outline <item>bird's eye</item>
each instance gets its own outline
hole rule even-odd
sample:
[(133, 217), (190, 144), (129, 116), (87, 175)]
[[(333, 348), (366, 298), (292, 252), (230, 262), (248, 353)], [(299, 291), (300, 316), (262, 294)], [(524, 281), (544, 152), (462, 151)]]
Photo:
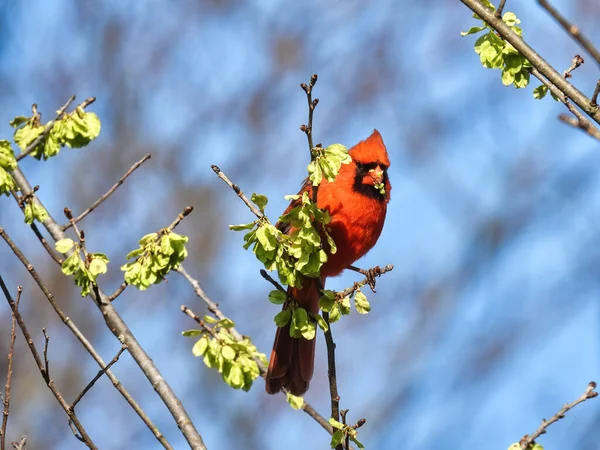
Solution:
[(356, 162), (356, 166), (358, 171), (364, 171), (364, 165), (362, 163), (358, 162)]

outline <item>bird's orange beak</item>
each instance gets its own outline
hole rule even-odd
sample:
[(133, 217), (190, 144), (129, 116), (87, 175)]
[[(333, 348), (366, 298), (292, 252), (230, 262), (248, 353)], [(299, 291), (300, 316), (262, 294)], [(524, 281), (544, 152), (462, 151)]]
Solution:
[(379, 165), (375, 167), (377, 168), (371, 169), (369, 171), (369, 176), (373, 179), (373, 183), (374, 185), (378, 185), (382, 183), (384, 175), (382, 168)]

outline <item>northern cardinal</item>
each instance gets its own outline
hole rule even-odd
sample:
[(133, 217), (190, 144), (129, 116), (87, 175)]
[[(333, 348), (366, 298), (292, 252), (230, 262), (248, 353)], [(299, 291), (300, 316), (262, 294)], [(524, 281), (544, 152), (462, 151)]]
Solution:
[[(351, 163), (342, 165), (338, 175), (332, 183), (324, 179), (318, 187), (317, 206), (328, 211), (332, 220), (327, 226), (337, 247), (336, 254), (328, 254), (328, 259), (323, 265), (320, 272), (320, 287), (324, 288), (326, 278), (336, 276), (368, 252), (376, 243), (380, 235), (384, 224), (391, 187), (387, 173), (390, 163), (385, 145), (378, 131), (374, 130), (370, 136), (350, 149)], [(277, 330), (266, 378), (266, 391), (270, 394), (275, 394), (283, 388), (298, 396), (303, 395), (308, 389), (314, 367), (315, 339), (309, 340), (290, 337), (289, 324)], [(319, 284), (316, 278), (305, 277), (302, 281), (302, 289), (288, 287), (288, 295), (297, 301), (298, 305), (314, 315), (318, 314)], [(290, 234), (294, 231), (289, 223), (280, 223), (275, 225), (284, 233)], [(307, 179), (299, 193), (312, 192), (311, 182)], [(284, 213), (285, 215), (302, 200), (295, 200), (289, 205)]]

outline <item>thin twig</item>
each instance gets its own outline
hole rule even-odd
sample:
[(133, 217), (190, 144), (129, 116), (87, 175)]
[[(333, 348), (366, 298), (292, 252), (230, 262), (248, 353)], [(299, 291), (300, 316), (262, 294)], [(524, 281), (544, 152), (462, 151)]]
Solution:
[(563, 73), (563, 78), (567, 79), (571, 77), (571, 72), (572, 72), (584, 63), (584, 59), (579, 55), (575, 55), (573, 59), (570, 67), (566, 69)]
[(563, 93), (553, 84), (547, 80), (535, 68), (531, 68), (531, 74), (534, 76), (546, 86), (555, 97), (559, 99), (578, 119), (575, 119), (563, 114), (559, 115), (559, 119), (565, 123), (571, 125), (584, 131), (591, 136), (600, 140), (600, 131), (592, 123), (589, 119), (588, 119), (572, 105)]
[[(309, 148), (310, 161), (313, 161), (316, 157), (313, 151), (314, 146), (313, 141), (313, 117), (314, 111), (319, 101), (318, 99), (312, 99), (312, 90), (318, 79), (318, 75), (313, 73), (307, 86), (304, 82), (300, 85), (306, 94), (308, 106), (308, 125), (300, 125), (300, 129), (306, 134)], [(312, 186), (312, 202), (317, 205), (318, 193), (318, 185), (316, 186)]]
[(600, 80), (598, 80), (593, 94), (591, 100), (591, 104), (593, 107), (597, 107), (598, 105), (597, 100), (600, 93)]
[[(122, 185), (127, 178), (146, 161), (152, 157), (149, 153), (140, 160), (131, 166), (131, 168), (103, 195), (87, 209), (81, 214), (76, 218), (74, 219), (74, 223), (77, 223), (90, 213), (109, 197), (118, 187)], [(72, 226), (72, 222), (67, 224), (63, 225), (62, 229), (65, 231)]]
[[(342, 424), (346, 425), (347, 424), (346, 419), (347, 414), (349, 411), (349, 409), (344, 409), (340, 411), (341, 418), (342, 420)], [(350, 445), (349, 434), (346, 434), (345, 441), (345, 446), (343, 446), (347, 449), (349, 446)]]
[[(88, 352), (100, 367), (104, 368), (106, 364), (99, 354), (89, 341), (60, 307), (52, 294), (35, 269), (8, 235), (4, 229), (0, 227), (0, 235), (28, 271), (55, 311), (65, 325)], [(116, 376), (108, 369), (106, 373), (113, 385), (138, 415), (144, 423), (163, 447), (168, 450), (172, 450), (171, 446), (168, 442), (165, 437), (127, 390)]]
[(74, 411), (75, 407), (87, 392), (91, 389), (101, 376), (107, 372), (110, 368), (110, 367), (116, 363), (121, 355), (127, 348), (126, 344), (122, 344), (121, 348), (114, 358), (103, 368), (99, 371), (96, 375), (80, 393), (75, 399), (70, 406), (70, 409)]
[[(6, 438), (6, 433), (9, 415), (11, 394), (12, 376), (12, 370), (14, 355), (14, 348), (16, 336), (16, 318), (14, 314), (11, 314), (11, 330), (7, 360), (7, 374), (4, 395), (2, 396), (3, 412), (2, 424), (0, 430), (0, 450), (5, 450), (6, 446), (5, 442)], [(21, 288), (17, 290), (17, 294), (15, 302), (15, 306), (18, 308), (20, 301), (22, 290)]]
[(546, 0), (538, 0), (539, 5), (544, 9), (563, 27), (565, 31), (585, 49), (594, 59), (600, 66), (600, 52), (586, 36), (582, 34), (578, 26), (571, 23), (555, 8)]
[(495, 16), (500, 19), (502, 17), (502, 13), (505, 6), (506, 0), (501, 0), (501, 1), (498, 7), (495, 12)]
[[(202, 438), (182, 403), (146, 351), (137, 340), (125, 322), (108, 299), (107, 295), (98, 288), (91, 291), (89, 296), (99, 308), (108, 328), (118, 340), (128, 346), (128, 351), (144, 374), (161, 400), (166, 406), (191, 448), (202, 450), (206, 448)], [(48, 218), (43, 225), (55, 241), (64, 240), (66, 236), (52, 215), (48, 212)], [(24, 196), (32, 193), (31, 186), (18, 166), (11, 174)], [(38, 197), (34, 195), (32, 200), (43, 206)]]
[(123, 282), (115, 292), (108, 297), (109, 301), (111, 302), (115, 300), (126, 288), (128, 286), (127, 282)]
[(229, 179), (222, 171), (219, 167), (215, 165), (211, 165), (212, 169), (220, 179), (224, 181), (237, 195), (247, 206), (256, 217), (260, 219), (264, 217), (263, 213), (252, 203), (248, 199), (239, 187), (231, 182)]
[[(83, 442), (91, 449), (97, 449), (97, 448), (87, 433), (85, 429), (74, 412), (70, 410), (68, 405), (61, 394), (56, 387), (53, 380), (49, 376), (46, 368), (38, 352), (33, 340), (30, 335), (16, 304), (3, 280), (2, 276), (0, 276), (0, 286), (5, 296), (28, 345), (40, 372), (48, 387), (55, 397), (65, 412), (76, 429), (75, 436)], [(18, 289), (23, 290), (20, 286)]]
[(11, 444), (14, 450), (26, 450), (26, 448), (25, 446), (27, 442), (27, 438), (24, 434), (21, 438), (22, 439), (18, 442), (12, 442)]
[(365, 274), (367, 276), (362, 281), (356, 282), (350, 287), (342, 291), (337, 293), (337, 296), (341, 298), (348, 296), (352, 294), (357, 290), (370, 283), (373, 282), (375, 277), (378, 277), (394, 269), (394, 265), (390, 264), (382, 268), (378, 266), (375, 267), (366, 271), (351, 266), (347, 269), (353, 270), (357, 269), (357, 272)]
[(479, 16), (505, 40), (511, 44), (520, 53), (547, 79), (595, 121), (600, 124), (600, 108), (591, 106), (588, 98), (564, 78), (519, 36), (507, 25), (500, 19), (495, 16), (492, 10), (488, 8), (478, 0), (459, 0)]
[(49, 339), (50, 339), (46, 331), (46, 328), (42, 328), (43, 333), (45, 340), (44, 348), (43, 352), (44, 360), (45, 373), (48, 380), (47, 381), (50, 379), (49, 365), (48, 354)]
[(69, 98), (69, 100), (59, 110), (55, 118), (48, 123), (43, 131), (32, 143), (28, 145), (24, 152), (15, 157), (18, 162), (29, 154), (34, 151), (38, 144), (42, 142), (45, 139), (52, 129), (56, 121), (61, 119), (63, 115), (68, 107), (75, 99), (75, 94)]
[(595, 391), (597, 385), (595, 381), (591, 381), (588, 385), (584, 393), (580, 397), (570, 404), (566, 404), (549, 420), (543, 419), (541, 424), (535, 432), (531, 435), (525, 435), (519, 443), (522, 450), (525, 450), (529, 448), (539, 436), (546, 433), (546, 429), (552, 424), (563, 418), (565, 414), (579, 404), (585, 401), (598, 396), (598, 392)]
[(339, 414), (339, 404), (340, 398), (338, 394), (335, 355), (335, 350), (336, 346), (333, 340), (329, 318), (329, 313), (324, 311), (323, 310), (322, 314), (328, 326), (326, 331), (324, 332), (326, 341), (327, 350), (328, 370), (331, 404), (331, 417), (339, 422), (340, 417)]

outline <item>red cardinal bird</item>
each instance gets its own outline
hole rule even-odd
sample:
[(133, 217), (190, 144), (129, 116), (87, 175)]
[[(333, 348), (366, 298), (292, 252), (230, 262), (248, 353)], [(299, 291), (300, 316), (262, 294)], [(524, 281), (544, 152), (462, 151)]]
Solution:
[[(378, 131), (374, 130), (370, 137), (360, 142), (348, 151), (352, 162), (342, 165), (339, 173), (333, 182), (323, 179), (318, 189), (317, 206), (328, 211), (332, 221), (327, 225), (338, 250), (335, 254), (328, 254), (328, 259), (321, 269), (321, 287), (324, 287), (326, 278), (338, 275), (345, 269), (367, 253), (376, 243), (380, 235), (384, 224), (391, 187), (387, 173), (390, 163), (385, 145)], [(315, 346), (315, 339), (293, 338), (289, 335), (289, 324), (277, 329), (275, 340), (266, 377), (266, 391), (270, 394), (275, 394), (283, 388), (298, 396), (302, 395), (307, 391), (313, 374)], [(288, 287), (288, 294), (310, 313), (317, 314), (319, 310), (318, 303), (320, 295), (317, 279), (306, 277), (302, 280), (302, 289)], [(290, 234), (294, 231), (288, 222), (275, 225), (284, 233)], [(307, 179), (300, 192), (312, 192), (312, 185)], [(284, 214), (286, 214), (301, 201), (297, 200), (290, 204)]]

